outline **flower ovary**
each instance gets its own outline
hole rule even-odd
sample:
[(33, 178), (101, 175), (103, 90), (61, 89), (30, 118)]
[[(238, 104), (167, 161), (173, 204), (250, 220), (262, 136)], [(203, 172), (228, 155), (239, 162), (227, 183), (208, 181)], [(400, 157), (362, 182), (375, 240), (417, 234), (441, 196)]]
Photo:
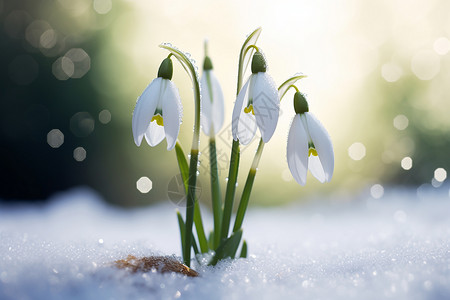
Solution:
[(307, 102), (303, 94), (299, 92), (296, 92), (294, 95), (294, 107), (295, 111), (297, 114), (301, 114), (309, 111), (309, 107)]
[(255, 52), (252, 59), (251, 70), (253, 74), (255, 74), (259, 72), (266, 72), (267, 66), (266, 61), (263, 54), (260, 52)]
[(172, 79), (173, 71), (173, 64), (170, 58), (167, 58), (163, 60), (159, 68), (158, 75), (158, 77), (162, 77), (162, 78), (170, 80)]

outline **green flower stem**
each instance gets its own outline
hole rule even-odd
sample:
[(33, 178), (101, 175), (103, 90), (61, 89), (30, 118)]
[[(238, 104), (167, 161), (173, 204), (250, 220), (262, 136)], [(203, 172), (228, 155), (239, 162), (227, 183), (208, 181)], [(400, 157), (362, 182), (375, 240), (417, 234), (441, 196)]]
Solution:
[[(238, 171), (240, 155), (239, 141), (233, 140), (231, 152), (229, 171), (228, 180), (226, 190), (222, 220), (220, 239), (220, 244), (227, 239), (228, 235), (235, 193)], [(252, 56), (254, 48), (250, 46), (255, 44), (258, 39), (262, 29), (257, 27), (247, 38), (241, 48), (239, 58), (238, 69), (237, 90), (236, 94), (238, 95), (242, 87), (244, 74)]]
[(159, 46), (171, 52), (182, 65), (190, 77), (193, 85), (195, 105), (195, 114), (194, 129), (191, 152), (189, 170), (186, 210), (185, 233), (185, 242), (183, 252), (183, 257), (184, 263), (188, 266), (190, 266), (191, 256), (192, 228), (194, 221), (195, 194), (196, 190), (199, 147), (200, 114), (200, 109), (201, 105), (200, 100), (200, 86), (196, 69), (188, 57), (181, 51), (169, 45), (163, 44)]
[(265, 144), (261, 138), (255, 155), (250, 169), (248, 175), (244, 188), (239, 205), (236, 216), (235, 223), (233, 228), (233, 232), (237, 231), (241, 228), (248, 204), (254, 181), (256, 175), (257, 169), (262, 153)]
[(251, 45), (255, 46), (256, 43), (261, 33), (262, 29), (260, 27), (255, 30), (248, 36), (241, 49), (239, 59), (238, 75), (237, 86), (237, 94), (239, 93), (242, 87), (244, 74), (251, 59), (254, 50), (255, 49), (249, 46)]
[[(208, 247), (204, 230), (199, 204), (196, 198), (195, 200), (194, 215), (194, 222), (196, 229), (199, 242), (202, 253), (208, 251)], [(181, 176), (184, 183), (185, 191), (187, 195), (188, 186), (188, 182), (189, 170), (186, 158), (183, 151), (181, 146), (177, 140), (175, 147), (176, 154)], [(193, 246), (197, 246), (196, 245), (195, 241), (192, 241)], [(184, 235), (184, 228), (183, 230), (183, 234), (180, 230), (180, 234)], [(185, 239), (182, 235), (183, 244)], [(184, 220), (182, 225), (185, 226)]]
[(220, 240), (221, 225), (222, 213), (222, 204), (220, 190), (220, 183), (218, 173), (215, 136), (211, 136), (209, 140), (210, 158), (210, 164), (211, 186), (212, 200), (212, 204), (214, 223), (214, 238), (213, 249), (215, 249), (219, 246)]
[[(257, 170), (264, 146), (264, 142), (261, 138), (252, 163), (244, 188), (241, 199), (236, 216), (235, 223), (233, 228), (233, 232), (238, 231), (242, 226), (242, 225), (246, 210), (248, 206), (249, 200)], [(293, 84), (298, 80), (307, 77), (304, 75), (297, 75), (292, 77), (287, 80), (278, 88), (280, 102), (289, 89), (293, 88), (298, 91), (297, 87)]]
[[(180, 234), (181, 238), (182, 250), (184, 249), (185, 233), (185, 224), (182, 218), (181, 214), (177, 209), (177, 217), (179, 226)], [(199, 253), (198, 247), (196, 243), (194, 237), (192, 240), (192, 244), (194, 251), (195, 255)]]
[(224, 241), (228, 236), (229, 229), (232, 211), (235, 193), (238, 171), (240, 155), (239, 142), (234, 140), (233, 139), (229, 171), (227, 186), (226, 190), (221, 228), (220, 242)]

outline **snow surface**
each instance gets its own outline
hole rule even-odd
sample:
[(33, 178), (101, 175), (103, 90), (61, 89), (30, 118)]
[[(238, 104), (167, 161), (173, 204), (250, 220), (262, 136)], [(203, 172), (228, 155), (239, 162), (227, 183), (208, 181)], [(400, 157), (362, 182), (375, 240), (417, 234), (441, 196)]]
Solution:
[[(124, 210), (108, 206), (93, 192), (87, 189), (77, 189), (57, 196), (45, 205), (0, 205), (0, 299), (250, 299), (450, 299), (450, 200), (448, 192), (444, 193), (401, 191), (386, 192), (382, 199), (361, 199), (353, 202), (322, 199), (307, 203), (275, 208), (250, 208), (244, 224), (244, 236), (249, 244), (249, 258), (222, 262), (216, 268), (196, 266), (202, 277), (191, 278), (173, 274), (143, 273), (132, 274), (113, 268), (110, 263), (131, 254), (137, 256), (181, 254), (175, 208), (170, 202), (146, 208)], [(203, 213), (210, 222), (210, 216), (203, 209)]]

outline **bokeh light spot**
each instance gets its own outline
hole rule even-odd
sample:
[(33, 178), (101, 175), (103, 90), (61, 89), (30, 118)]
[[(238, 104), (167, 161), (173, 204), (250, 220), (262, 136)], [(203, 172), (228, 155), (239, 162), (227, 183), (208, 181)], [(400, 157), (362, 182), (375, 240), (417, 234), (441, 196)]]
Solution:
[(39, 66), (35, 60), (31, 56), (27, 55), (19, 55), (13, 59), (9, 65), (9, 76), (13, 82), (19, 85), (26, 85), (30, 84), (37, 78), (39, 71)]
[(373, 198), (377, 199), (381, 198), (384, 194), (384, 190), (383, 186), (379, 184), (374, 184), (370, 189), (370, 193)]
[(40, 37), (40, 43), (41, 47), (46, 48), (44, 49), (49, 49), (55, 46), (57, 41), (57, 36), (56, 32), (52, 29), (47, 29)]
[(95, 121), (92, 117), (88, 112), (78, 112), (71, 117), (70, 122), (70, 129), (75, 136), (80, 137), (86, 137), (92, 133), (94, 129), (95, 125)]
[(411, 61), (411, 70), (419, 79), (424, 80), (430, 80), (434, 78), (438, 74), (440, 70), (440, 59), (437, 54), (430, 50), (424, 50), (419, 52), (414, 55)]
[(67, 77), (72, 77), (74, 73), (75, 69), (74, 62), (73, 64), (72, 60), (64, 56), (64, 57), (61, 58), (61, 68), (64, 73)]
[(79, 162), (84, 161), (86, 158), (87, 153), (85, 149), (82, 147), (78, 147), (74, 149), (73, 154), (74, 159)]
[(434, 172), (434, 178), (439, 182), (443, 182), (447, 177), (447, 173), (445, 169), (443, 168), (437, 168)]
[(356, 160), (360, 160), (365, 157), (366, 153), (366, 148), (363, 143), (357, 142), (355, 143), (353, 143), (348, 149), (348, 154), (351, 159)]
[(88, 10), (92, 0), (79, 0), (75, 1), (71, 0), (58, 0), (58, 1), (63, 7), (69, 11), (70, 11), (73, 16), (77, 16), (81, 15), (87, 11)]
[[(73, 71), (71, 75), (65, 71), (71, 78), (80, 78), (82, 77), (89, 71), (90, 67), (90, 58), (89, 56), (83, 49), (79, 48), (73, 48), (68, 51), (65, 55), (65, 57), (69, 59), (72, 62), (73, 66)], [(63, 65), (63, 69), (64, 71), (64, 67)]]
[(383, 78), (384, 79), (388, 82), (394, 82), (400, 79), (400, 78), (403, 74), (403, 72), (401, 68), (397, 65), (393, 63), (387, 63), (383, 65), (381, 69), (381, 74)]
[(64, 134), (58, 129), (52, 129), (47, 135), (47, 143), (53, 148), (59, 148), (64, 142)]
[(407, 117), (405, 115), (399, 114), (393, 120), (393, 124), (396, 129), (400, 130), (404, 130), (408, 127), (409, 123), (409, 121)]
[(411, 157), (404, 157), (401, 161), (401, 167), (405, 170), (410, 170), (412, 168), (413, 162)]
[(112, 6), (112, 1), (110, 0), (94, 0), (93, 5), (95, 11), (99, 14), (106, 14), (111, 10)]
[(98, 117), (100, 122), (103, 124), (108, 124), (111, 120), (111, 114), (109, 110), (105, 109), (100, 112)]
[(149, 178), (144, 176), (144, 177), (139, 178), (137, 182), (136, 181), (136, 186), (138, 190), (142, 193), (148, 193), (152, 188), (152, 182)]
[(436, 39), (433, 45), (433, 48), (436, 53), (440, 55), (446, 55), (450, 50), (450, 41), (448, 38), (444, 37), (439, 37), (441, 38)]
[(47, 22), (43, 20), (36, 20), (31, 23), (31, 25), (30, 23), (26, 29), (25, 36), (29, 44), (36, 48), (40, 48), (42, 45), (41, 40), (44, 33), (52, 29), (48, 22)]

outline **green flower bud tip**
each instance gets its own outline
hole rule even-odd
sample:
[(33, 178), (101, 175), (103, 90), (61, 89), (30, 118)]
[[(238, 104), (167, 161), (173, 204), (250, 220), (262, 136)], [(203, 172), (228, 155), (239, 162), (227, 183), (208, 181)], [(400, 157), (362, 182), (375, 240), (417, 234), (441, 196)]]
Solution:
[(170, 80), (172, 79), (173, 71), (173, 64), (170, 58), (165, 58), (162, 62), (159, 68), (158, 75), (158, 77), (162, 77), (162, 78)]
[(254, 53), (252, 60), (251, 70), (253, 74), (255, 74), (259, 72), (266, 72), (267, 66), (266, 61), (262, 53), (258, 52)]
[(209, 56), (205, 56), (203, 67), (203, 69), (204, 71), (211, 70), (213, 69), (213, 65), (211, 60)]
[(301, 114), (309, 111), (309, 107), (304, 95), (299, 92), (296, 92), (294, 96), (294, 107), (296, 114)]

